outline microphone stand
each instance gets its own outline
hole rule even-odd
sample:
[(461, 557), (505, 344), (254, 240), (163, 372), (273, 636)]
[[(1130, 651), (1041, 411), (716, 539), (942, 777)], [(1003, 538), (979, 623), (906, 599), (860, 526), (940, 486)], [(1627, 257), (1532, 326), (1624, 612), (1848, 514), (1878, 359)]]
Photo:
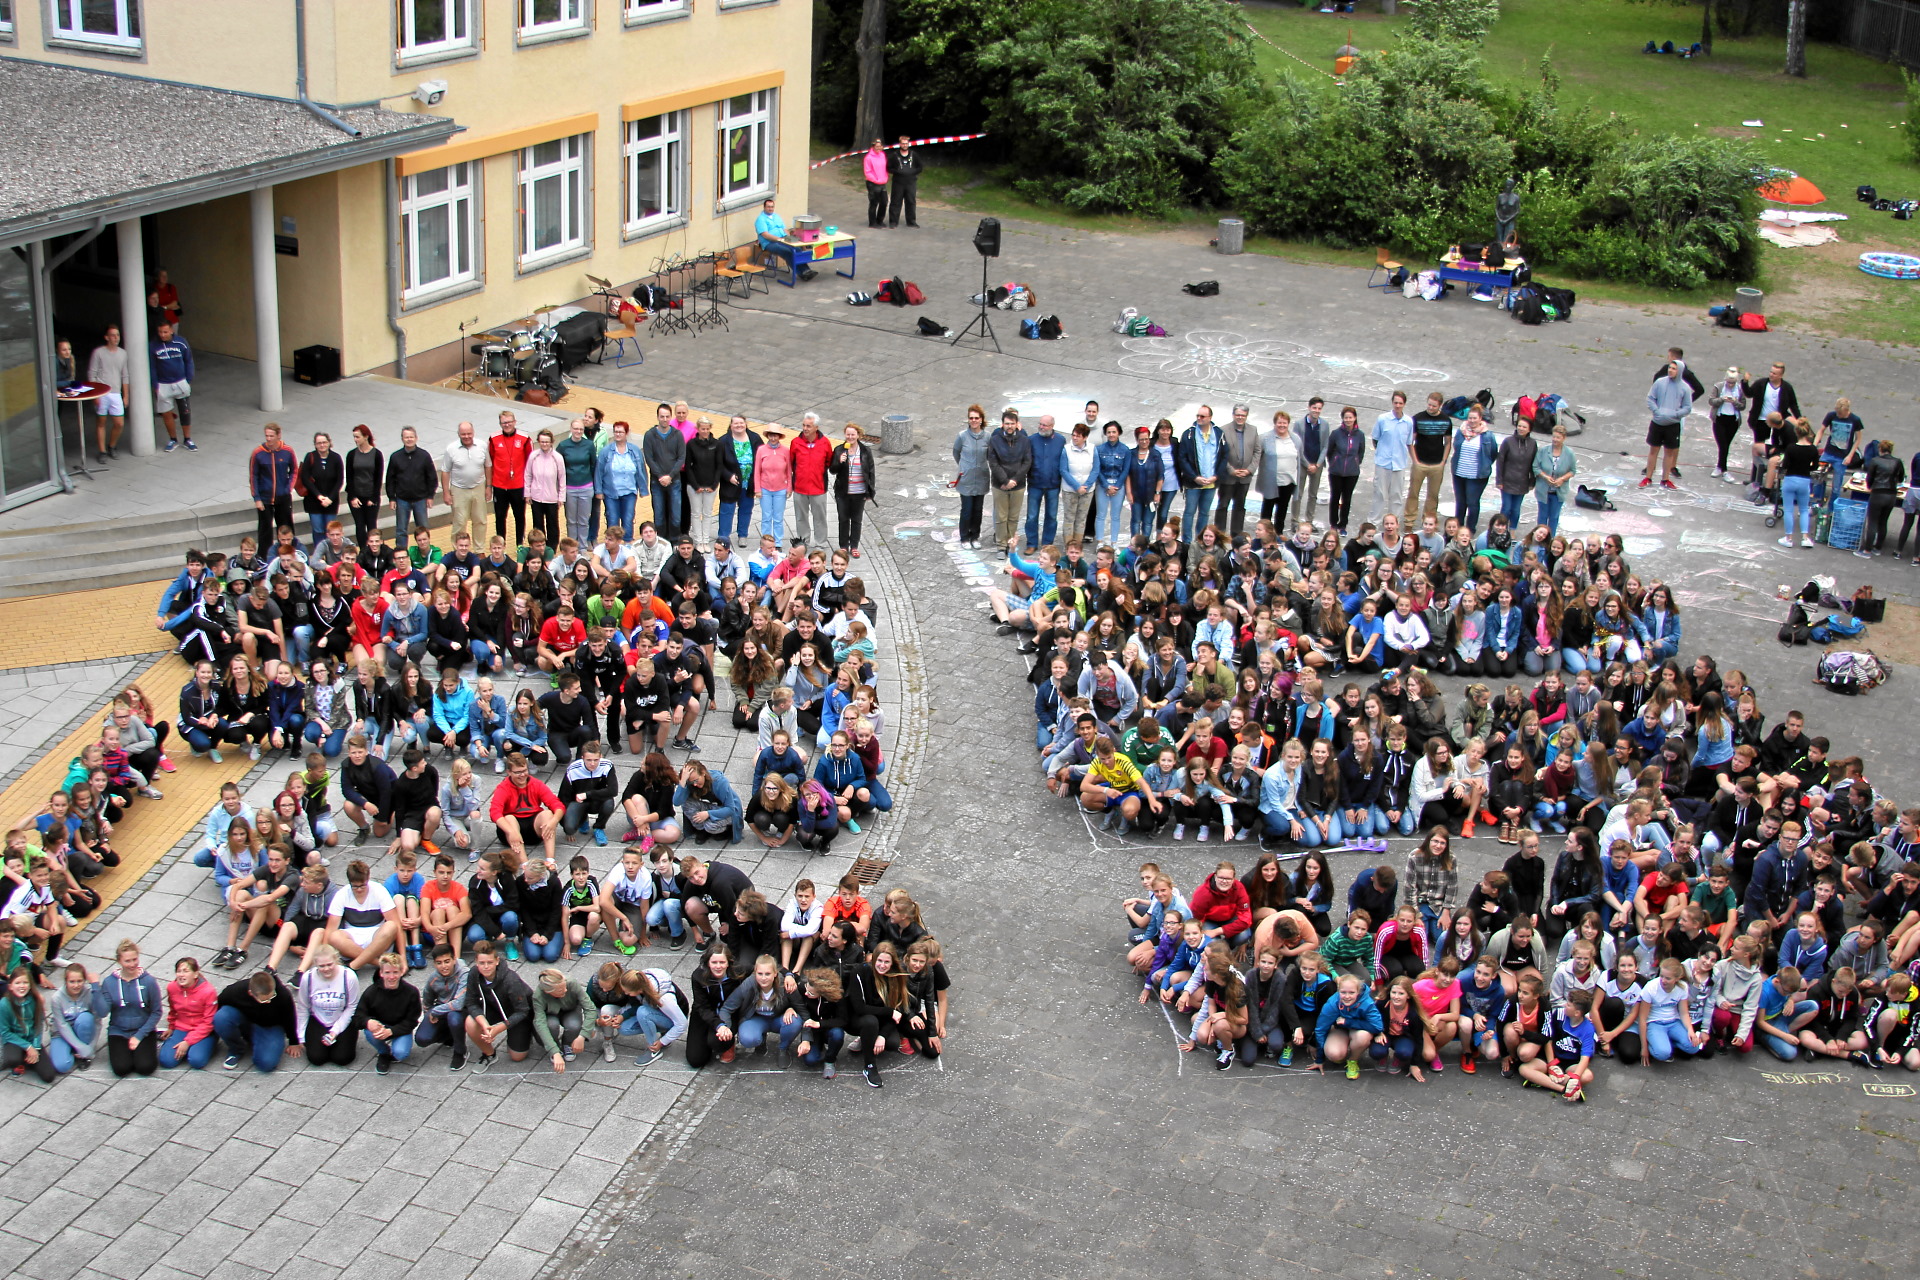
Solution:
[(1004, 353), (992, 328), (988, 314), (987, 283), (990, 259), (982, 255), (982, 283), (980, 293), (979, 314), (953, 338), (949, 345), (954, 345), (978, 328), (982, 337), (992, 341), (997, 353)]

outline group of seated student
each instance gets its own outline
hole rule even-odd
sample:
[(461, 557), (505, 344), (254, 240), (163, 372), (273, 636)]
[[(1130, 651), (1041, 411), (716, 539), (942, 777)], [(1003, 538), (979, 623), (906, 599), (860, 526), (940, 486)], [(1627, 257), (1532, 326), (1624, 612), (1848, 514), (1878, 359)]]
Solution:
[[(173, 765), (167, 747), (219, 761), (223, 745), (285, 753), (289, 771), (266, 805), (251, 807), (227, 784), (191, 853), (225, 908), (225, 945), (206, 959), (211, 970), (266, 968), (222, 995), (251, 1030), (225, 1038), (233, 1065), (257, 1042), (256, 1065), (279, 1061), (273, 1038), (317, 1062), (351, 1060), (372, 1000), (394, 1051), (376, 1056), (403, 1060), (449, 1013), (426, 1008), (422, 1030), (398, 1015), (409, 972), (458, 973), (462, 991), (521, 1005), (508, 1038), (516, 1060), (527, 1053), (526, 984), (500, 965), (590, 956), (596, 938), (629, 956), (663, 933), (673, 949), (723, 942), (736, 980), (749, 976), (762, 947), (798, 953), (782, 981), (801, 1046), (828, 1067), (848, 1036), (873, 1060), (896, 1040), (861, 1034), (873, 996), (902, 1015), (903, 1038), (944, 1031), (946, 974), (937, 948), (908, 956), (921, 931), (909, 899), (904, 941), (884, 915), (883, 950), (867, 946), (868, 918), (845, 940), (805, 909), (783, 916), (733, 868), (680, 854), (685, 842), (829, 853), (837, 837), (892, 807), (881, 744), (884, 714), (874, 680), (876, 603), (849, 569), (850, 555), (762, 537), (753, 556), (739, 556), (723, 535), (702, 550), (684, 533), (669, 544), (646, 522), (631, 545), (611, 522), (589, 556), (569, 537), (550, 559), (541, 528), (513, 550), (497, 535), (479, 555), (473, 530), (435, 537), (418, 527), (399, 556), (372, 527), (355, 547), (335, 520), (311, 548), (283, 526), (265, 557), (247, 537), (236, 556), (190, 551), (155, 614), (193, 666), (172, 725), (136, 686), (124, 691), (44, 812), (10, 830), (0, 918), (8, 974), (26, 964), (26, 997), (55, 1013), (62, 943), (100, 900), (84, 883), (116, 862), (113, 825)], [(131, 967), (99, 980), (83, 972), (65, 1023), (102, 1034), (117, 1069), (174, 1065), (150, 1033), (166, 1024), (211, 1055), (212, 1005), (198, 1016), (199, 962), (183, 956), (179, 1019), (132, 951)], [(696, 733), (715, 707), (757, 744), (750, 781), (702, 764)], [(31, 1017), (4, 1036), (10, 1064), (43, 1074), (62, 1060), (55, 1021)], [(612, 831), (625, 851), (603, 878), (560, 843), (606, 848)], [(937, 1019), (904, 1015), (909, 995), (937, 978)], [(474, 1021), (465, 1040), (454, 1017), (455, 1069), (492, 1022)], [(296, 1018), (272, 976), (296, 956)], [(832, 1035), (807, 1036), (806, 1004), (833, 1014)], [(344, 843), (365, 856), (331, 870), (328, 853)], [(685, 991), (659, 1009), (698, 1010)], [(611, 758), (625, 753), (637, 762), (624, 780)], [(680, 991), (657, 970), (650, 989)]]
[[(348, 864), (345, 887), (330, 885), (323, 863), (285, 876), (266, 915), (277, 936), (272, 962), (222, 986), (207, 977), (195, 956), (181, 955), (168, 982), (148, 971), (137, 941), (122, 939), (104, 976), (79, 963), (38, 961), (14, 918), (0, 919), (8, 986), (0, 1003), (0, 1065), (50, 1083), (105, 1054), (114, 1076), (151, 1075), (161, 1068), (277, 1070), (287, 1060), (351, 1068), (364, 1048), (380, 1076), (444, 1043), (449, 1072), (491, 1070), (502, 1050), (516, 1064), (538, 1052), (558, 1075), (595, 1041), (605, 1062), (617, 1062), (619, 1040), (638, 1045), (637, 1066), (649, 1065), (681, 1041), (690, 1069), (762, 1054), (770, 1047), (831, 1079), (843, 1050), (860, 1054), (866, 1083), (878, 1089), (887, 1058), (939, 1057), (947, 1034), (950, 986), (941, 949), (906, 890), (889, 891), (878, 914), (851, 874), (824, 901), (804, 877), (778, 909), (738, 867), (636, 845), (598, 882), (585, 855), (572, 857), (564, 884), (550, 862), (489, 854), (467, 887), (452, 879), (452, 859), (438, 856), (433, 881), (424, 882), (405, 857), (381, 889), (362, 860)], [(604, 961), (583, 981), (555, 964), (591, 955), (602, 928), (621, 954), (632, 956), (669, 929), (676, 948), (690, 933), (699, 953), (690, 975), (679, 979), (662, 966)], [(517, 970), (510, 919), (525, 911), (528, 971)], [(409, 975), (415, 935), (424, 939), (430, 961), (419, 985)], [(276, 968), (284, 953), (299, 959), (286, 978)], [(376, 916), (357, 915), (358, 906), (385, 904)]]

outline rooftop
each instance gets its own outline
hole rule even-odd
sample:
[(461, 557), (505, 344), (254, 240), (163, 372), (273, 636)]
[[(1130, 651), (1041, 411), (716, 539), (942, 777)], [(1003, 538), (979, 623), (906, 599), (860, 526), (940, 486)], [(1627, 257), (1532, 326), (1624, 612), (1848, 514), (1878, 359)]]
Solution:
[(83, 229), (101, 216), (111, 221), (386, 158), (446, 140), (459, 128), (448, 118), (368, 107), (339, 112), (362, 136), (354, 137), (319, 119), (297, 102), (79, 68), (0, 57), (0, 115), (9, 125), (0, 135), (0, 171), (9, 175), (0, 188), (0, 246)]

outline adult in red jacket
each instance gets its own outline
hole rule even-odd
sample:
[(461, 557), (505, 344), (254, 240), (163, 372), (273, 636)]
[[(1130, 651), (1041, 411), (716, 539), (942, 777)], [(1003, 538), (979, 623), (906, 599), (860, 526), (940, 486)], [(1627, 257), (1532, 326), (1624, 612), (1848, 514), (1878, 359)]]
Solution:
[(532, 450), (531, 439), (518, 431), (516, 415), (509, 410), (499, 413), (499, 432), (488, 440), (491, 486), (494, 504), (494, 522), (496, 535), (505, 537), (507, 512), (512, 511), (515, 529), (513, 546), (524, 545), (526, 512), (525, 479), (527, 462)]
[(538, 837), (544, 847), (545, 858), (555, 859), (555, 834), (563, 804), (546, 784), (532, 777), (526, 757), (516, 751), (507, 757), (508, 771), (505, 779), (496, 786), (490, 803), (490, 817), (497, 829), (500, 843), (512, 851), (515, 872), (526, 858), (526, 837), (528, 833)]
[(1250, 898), (1245, 885), (1239, 881), (1234, 863), (1223, 861), (1217, 864), (1215, 872), (1194, 891), (1189, 900), (1194, 919), (1201, 921), (1206, 935), (1223, 939), (1230, 947), (1239, 947), (1251, 939), (1253, 926)]
[(809, 412), (803, 416), (802, 430), (791, 446), (791, 486), (796, 536), (813, 548), (833, 548), (834, 529), (829, 522), (827, 491), (830, 466), (834, 449), (833, 443), (821, 433), (817, 414)]
[(299, 462), (293, 451), (282, 442), (281, 430), (275, 422), (263, 425), (263, 443), (251, 452), (249, 463), (249, 491), (257, 512), (256, 547), (263, 557), (276, 541), (275, 534), (279, 526), (292, 526), (293, 484)]

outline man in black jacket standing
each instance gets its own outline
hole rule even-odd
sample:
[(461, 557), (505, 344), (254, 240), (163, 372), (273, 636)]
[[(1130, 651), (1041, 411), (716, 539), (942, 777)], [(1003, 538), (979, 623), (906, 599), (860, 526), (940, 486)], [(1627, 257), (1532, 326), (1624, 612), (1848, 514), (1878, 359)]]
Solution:
[(409, 530), (414, 525), (427, 527), (429, 503), (438, 486), (438, 475), (432, 454), (418, 446), (415, 428), (408, 426), (402, 428), (402, 447), (389, 456), (386, 477), (387, 494), (396, 512), (396, 545), (405, 548), (408, 544)]
[(1774, 362), (1766, 379), (1756, 379), (1747, 386), (1746, 391), (1749, 401), (1748, 424), (1758, 441), (1764, 439), (1768, 415), (1776, 411), (1789, 419), (1801, 417), (1801, 411), (1793, 385), (1784, 379), (1784, 363)]
[(888, 209), (888, 227), (895, 228), (899, 227), (903, 210), (907, 227), (917, 228), (917, 182), (923, 165), (911, 149), (909, 136), (901, 134), (896, 148), (888, 158), (888, 169), (890, 176), (890, 193)]

